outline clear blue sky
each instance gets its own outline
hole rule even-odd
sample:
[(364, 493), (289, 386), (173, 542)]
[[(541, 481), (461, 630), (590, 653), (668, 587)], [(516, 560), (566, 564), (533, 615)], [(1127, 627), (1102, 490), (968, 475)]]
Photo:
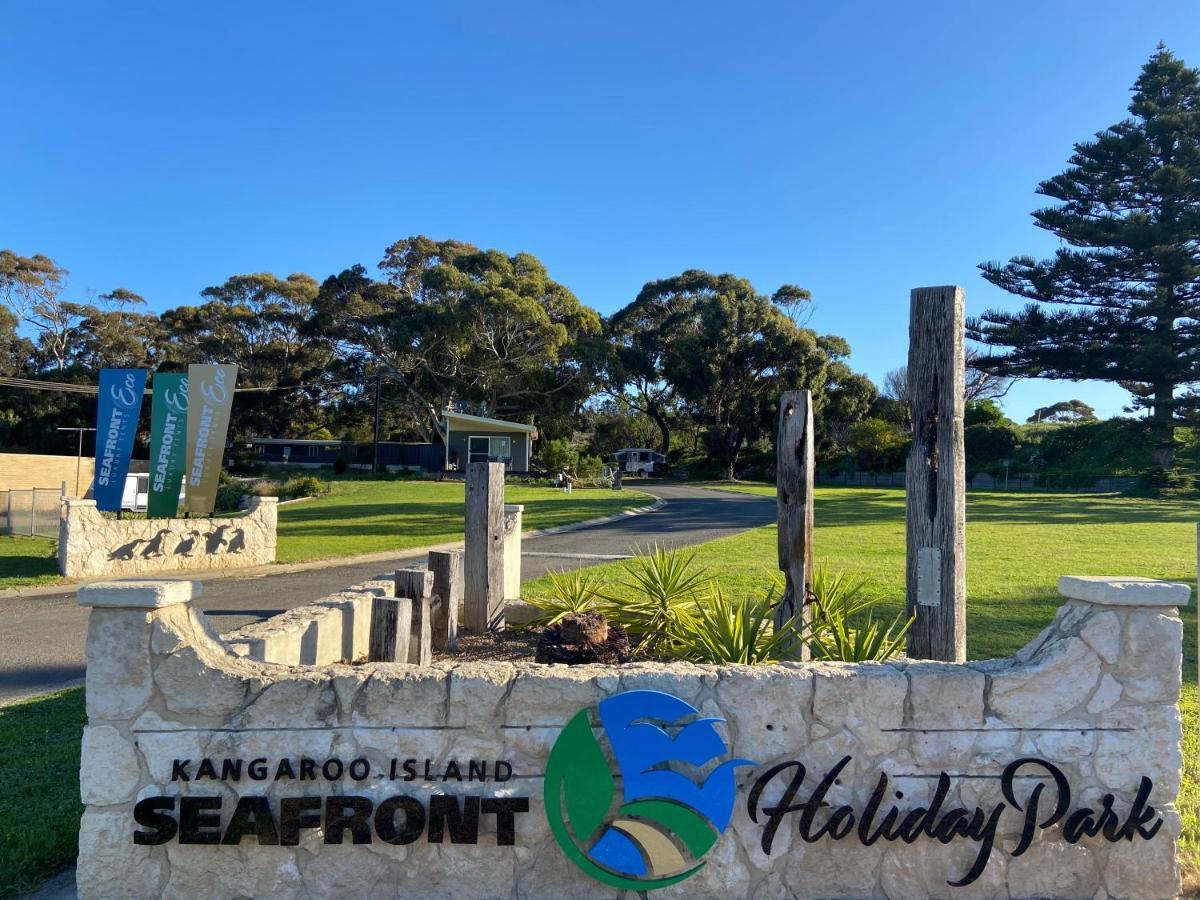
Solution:
[[(357, 261), (373, 267), (390, 241), (417, 233), (534, 254), (585, 302), (608, 314), (631, 300), (645, 281), (694, 267), (743, 274), (765, 293), (788, 281), (813, 290), (814, 327), (849, 338), (855, 366), (877, 379), (906, 359), (907, 294), (912, 286), (958, 282), (967, 288), (969, 313), (1015, 302), (980, 279), (974, 264), (1019, 253), (1049, 254), (1056, 242), (1031, 224), (1036, 182), (1062, 170), (1073, 143), (1124, 117), (1130, 85), (1160, 39), (1191, 64), (1200, 66), (1200, 8), (1194, 2), (794, 3), (377, 3), (239, 2), (103, 4), (24, 1), (5, 4), (0, 79), (6, 90), (0, 157), (0, 244), (23, 254), (46, 253), (71, 270), (71, 288), (79, 297), (123, 285), (146, 296), (155, 310), (198, 301), (198, 291), (235, 273), (305, 271), (320, 279)], [(1116, 387), (1030, 381), (1013, 389), (1006, 407), (1021, 418), (1041, 403), (1080, 396), (1104, 414), (1117, 414), (1127, 397)]]

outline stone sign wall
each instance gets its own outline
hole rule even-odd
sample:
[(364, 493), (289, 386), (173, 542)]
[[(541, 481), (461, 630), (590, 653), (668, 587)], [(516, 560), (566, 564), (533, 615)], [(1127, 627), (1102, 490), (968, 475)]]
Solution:
[(251, 497), (245, 515), (205, 518), (135, 518), (118, 519), (105, 516), (97, 509), (95, 500), (67, 500), (59, 529), (59, 570), (62, 575), (75, 578), (118, 576), (177, 571), (228, 569), (267, 564), (275, 561), (278, 499), (273, 497)]
[(626, 889), (656, 888), (654, 897), (1172, 897), (1177, 889), (1178, 792), (1181, 768), (1179, 695), (1185, 586), (1137, 580), (1063, 579), (1065, 602), (1051, 625), (1014, 657), (960, 665), (928, 662), (873, 664), (789, 663), (760, 667), (671, 664), (566, 667), (490, 662), (292, 666), (261, 662), (234, 653), (191, 605), (187, 582), (127, 582), (81, 588), (80, 603), (92, 607), (87, 647), (87, 713), (81, 766), (82, 820), (77, 878), (81, 898), (233, 897), (616, 898)]

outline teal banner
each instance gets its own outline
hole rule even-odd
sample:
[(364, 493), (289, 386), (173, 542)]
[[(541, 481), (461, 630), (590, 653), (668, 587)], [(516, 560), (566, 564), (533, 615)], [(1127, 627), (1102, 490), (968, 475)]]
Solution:
[(188, 382), (186, 373), (156, 373), (153, 377), (152, 390), (150, 468), (150, 477), (147, 514), (151, 517), (172, 517), (177, 515), (185, 463), (187, 410), (188, 406)]

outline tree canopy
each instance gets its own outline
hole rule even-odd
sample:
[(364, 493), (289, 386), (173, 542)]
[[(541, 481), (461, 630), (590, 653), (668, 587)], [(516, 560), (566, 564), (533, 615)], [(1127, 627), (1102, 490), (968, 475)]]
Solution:
[(1030, 302), (1019, 311), (990, 310), (968, 324), (970, 337), (1008, 351), (988, 358), (984, 365), (996, 374), (1116, 382), (1133, 393), (1135, 408), (1150, 409), (1157, 465), (1166, 468), (1174, 464), (1173, 426), (1200, 413), (1200, 395), (1179, 391), (1200, 382), (1200, 165), (1200, 74), (1160, 47), (1143, 68), (1132, 89), (1129, 117), (1099, 132), (1094, 139), (1076, 144), (1066, 170), (1038, 185), (1038, 192), (1058, 202), (1033, 213), (1036, 224), (1064, 242), (1050, 260), (1017, 255), (1007, 263), (981, 263), (985, 279)]

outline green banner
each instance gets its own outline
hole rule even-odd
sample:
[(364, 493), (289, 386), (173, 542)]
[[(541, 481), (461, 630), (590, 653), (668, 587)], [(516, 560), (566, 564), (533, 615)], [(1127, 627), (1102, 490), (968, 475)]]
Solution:
[(147, 513), (148, 517), (171, 517), (177, 515), (180, 491), (185, 465), (188, 377), (183, 373), (157, 373), (153, 376), (152, 389), (150, 464), (150, 475)]
[(237, 365), (190, 365), (188, 369), (186, 468), (186, 487), (185, 508), (191, 515), (208, 515), (214, 510), (237, 373)]

